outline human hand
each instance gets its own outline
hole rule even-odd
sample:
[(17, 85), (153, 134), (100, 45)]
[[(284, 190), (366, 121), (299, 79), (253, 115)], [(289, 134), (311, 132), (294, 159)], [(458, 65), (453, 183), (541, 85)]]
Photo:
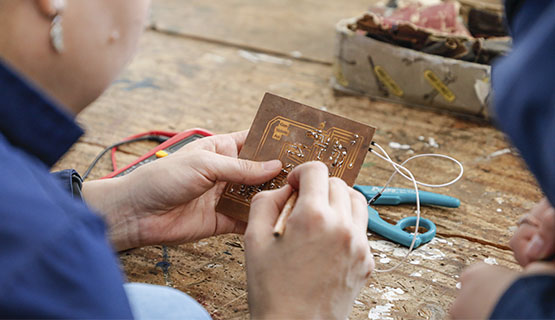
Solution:
[(548, 200), (544, 198), (527, 214), (522, 217), (518, 223), (519, 227), (510, 241), (510, 246), (514, 253), (515, 258), (522, 266), (526, 266), (532, 262), (541, 260), (554, 254), (555, 252), (555, 233), (552, 231), (555, 230), (555, 210), (551, 205)]
[(85, 200), (103, 214), (108, 223), (110, 236), (117, 250), (153, 244), (167, 244), (187, 242), (219, 234), (232, 232), (241, 233), (245, 231), (245, 223), (216, 212), (215, 208), (226, 182), (253, 184), (263, 183), (274, 177), (280, 172), (281, 162), (277, 160), (262, 162), (247, 161), (236, 158), (247, 135), (246, 131), (237, 133), (207, 137), (188, 144), (173, 154), (142, 166), (126, 176), (112, 179), (86, 182), (83, 189)]
[(457, 297), (450, 310), (451, 317), (454, 319), (486, 319), (492, 312), (498, 301), (502, 295), (517, 278), (520, 273), (498, 266), (494, 266), (483, 263), (477, 263), (465, 269), (460, 278), (461, 288)]
[[(259, 193), (253, 199), (249, 216), (249, 222), (245, 236), (248, 294), (251, 318), (299, 319), (324, 318), (346, 319), (356, 296), (373, 269), (374, 263), (369, 247), (366, 232), (368, 216), (366, 202), (362, 195), (346, 185), (344, 181), (338, 178), (329, 178), (327, 167), (320, 162), (309, 162), (296, 167), (288, 176), (289, 185), (277, 190)], [(280, 238), (273, 237), (273, 228), (281, 209), (294, 189), (298, 190), (298, 198), (287, 222), (287, 228)]]
[(505, 292), (520, 277), (539, 275), (549, 275), (553, 276), (555, 273), (555, 264), (552, 262), (532, 262), (524, 268), (522, 272), (517, 272), (503, 267), (490, 265), (483, 263), (479, 263), (471, 266), (464, 270), (460, 278), (461, 284), (461, 289), (450, 311), (451, 317), (455, 319), (484, 319), (489, 317)]

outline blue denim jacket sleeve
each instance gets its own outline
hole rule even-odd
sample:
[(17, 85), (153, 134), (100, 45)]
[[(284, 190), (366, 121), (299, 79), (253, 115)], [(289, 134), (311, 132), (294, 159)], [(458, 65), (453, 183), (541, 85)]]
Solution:
[(492, 81), (494, 92), (494, 108), (493, 113), (496, 123), (507, 135), (518, 150), (552, 205), (555, 205), (555, 91), (553, 85), (553, 81), (555, 73), (555, 2), (548, 0), (541, 0), (515, 1), (507, 1), (507, 8), (511, 13), (509, 20), (510, 29), (514, 40), (512, 52), (493, 66)]
[(89, 210), (81, 200), (72, 198), (75, 174), (71, 169), (53, 175), (48, 172), (43, 164), (27, 154), (12, 147), (0, 136), (0, 196), (2, 224), (0, 231), (0, 259), (2, 266), (0, 277), (0, 318), (113, 318), (124, 319), (133, 318), (123, 287), (123, 277), (115, 255), (107, 238), (104, 223), (100, 217)]
[[(494, 65), (492, 80), (494, 91), (494, 114), (497, 124), (508, 136), (512, 142), (519, 150), (526, 163), (536, 178), (546, 196), (553, 206), (555, 202), (555, 93), (553, 82), (555, 71), (555, 2), (548, 0), (506, 0), (507, 19), (513, 39), (514, 46), (510, 55)], [(532, 318), (537, 319), (555, 319), (555, 276), (542, 275), (520, 278), (506, 291), (494, 308), (491, 318), (498, 319)]]
[(116, 257), (107, 237), (104, 223), (100, 217), (89, 209), (78, 196), (80, 181), (74, 171), (68, 170), (51, 175), (49, 169), (81, 135), (82, 131), (69, 113), (4, 63), (0, 56), (0, 260), (2, 268), (0, 274), (0, 318), (61, 318), (68, 319), (131, 318), (132, 314), (123, 286), (123, 276)]
[(62, 187), (75, 199), (83, 201), (82, 188), (83, 181), (81, 177), (77, 171), (73, 169), (60, 170), (62, 171), (53, 172), (52, 175), (55, 179), (59, 181)]
[(515, 282), (510, 287), (503, 295), (497, 304), (490, 317), (492, 319), (555, 319), (555, 275), (542, 275), (540, 276), (532, 276), (520, 278)]

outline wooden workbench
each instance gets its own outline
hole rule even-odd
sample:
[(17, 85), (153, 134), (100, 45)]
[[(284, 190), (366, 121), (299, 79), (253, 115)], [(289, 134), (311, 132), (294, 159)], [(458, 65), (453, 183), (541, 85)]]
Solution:
[[(375, 273), (357, 298), (351, 315), (351, 319), (384, 318), (445, 318), (457, 291), (458, 276), (465, 266), (480, 261), (518, 268), (507, 245), (518, 217), (542, 197), (533, 178), (499, 131), (484, 121), (334, 93), (329, 84), (335, 22), (342, 18), (359, 15), (371, 1), (266, 0), (200, 1), (156, 0), (153, 4), (150, 26), (144, 34), (134, 61), (100, 99), (78, 116), (78, 120), (87, 132), (54, 169), (73, 167), (82, 173), (97, 153), (107, 146), (129, 135), (153, 129), (177, 131), (200, 126), (219, 134), (248, 128), (263, 95), (267, 91), (376, 126), (375, 141), (386, 147), (391, 142), (410, 145), (410, 150), (388, 149), (395, 160), (401, 161), (414, 153), (436, 152), (450, 155), (462, 161), (466, 170), (462, 182), (438, 191), (460, 198), (460, 209), (423, 208), (423, 216), (437, 223), (438, 235), (435, 240), (411, 254), (408, 262), (392, 273)], [(129, 280), (173, 286), (191, 295), (203, 304), (215, 319), (248, 318), (243, 242), (240, 235), (225, 235), (165, 249), (161, 246), (137, 249), (121, 254), (122, 264)], [(416, 161), (410, 165), (420, 181), (438, 182), (454, 178), (457, 168), (447, 161)], [(388, 268), (401, 259), (405, 250), (374, 235), (368, 235), (378, 269)], [(380, 185), (391, 175), (391, 167), (369, 154), (356, 183)], [(150, 143), (138, 143), (124, 148), (117, 156), (121, 164), (128, 163), (152, 147)], [(393, 221), (413, 213), (414, 206), (380, 207), (382, 217)], [(96, 179), (110, 172), (109, 157), (100, 162), (91, 176)], [(395, 186), (411, 187), (408, 182), (396, 179)]]

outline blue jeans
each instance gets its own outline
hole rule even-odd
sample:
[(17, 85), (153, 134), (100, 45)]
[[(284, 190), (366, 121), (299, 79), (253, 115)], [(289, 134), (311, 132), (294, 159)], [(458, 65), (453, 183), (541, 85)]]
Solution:
[(207, 311), (195, 300), (181, 291), (168, 287), (161, 286), (142, 283), (125, 283), (124, 287), (135, 319), (141, 320), (148, 319), (198, 319), (207, 320), (211, 318)]

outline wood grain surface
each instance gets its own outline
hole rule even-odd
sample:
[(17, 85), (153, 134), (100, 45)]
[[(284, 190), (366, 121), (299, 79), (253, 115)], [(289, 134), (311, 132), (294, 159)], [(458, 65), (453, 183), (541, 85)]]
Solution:
[(301, 57), (305, 59), (331, 64), (334, 41), (335, 25), (340, 19), (361, 15), (375, 0), (366, 1), (360, 0), (339, 1), (297, 0), (244, 0), (210, 1), (194, 0), (188, 1), (186, 5), (181, 0), (167, 0), (154, 2), (151, 19), (153, 27), (160, 31), (179, 34), (183, 36), (248, 48), (254, 48), (259, 51), (267, 51), (276, 54)]
[[(485, 121), (334, 93), (329, 84), (334, 21), (362, 11), (369, 2), (240, 0), (228, 1), (196, 1), (158, 0), (153, 2), (153, 27), (144, 32), (136, 58), (100, 99), (79, 115), (78, 120), (87, 132), (53, 169), (74, 168), (83, 173), (89, 163), (101, 149), (130, 135), (149, 130), (183, 130), (199, 126), (220, 134), (249, 128), (264, 92), (268, 91), (321, 109), (376, 126), (374, 140), (386, 148), (397, 162), (417, 153), (444, 153), (459, 159), (465, 166), (465, 175), (458, 184), (439, 190), (425, 190), (444, 193), (461, 199), (461, 207), (457, 209), (423, 207), (423, 216), (435, 222), (439, 233), (434, 241), (415, 251), (406, 263), (392, 273), (375, 273), (355, 302), (350, 319), (386, 318), (444, 319), (457, 291), (458, 276), (466, 265), (481, 261), (518, 269), (507, 245), (519, 216), (543, 196), (516, 152), (510, 147), (502, 134)], [(189, 294), (202, 303), (215, 319), (248, 318), (243, 242), (240, 235), (227, 235), (167, 248), (156, 246), (132, 250), (119, 255), (128, 280), (172, 286)], [(416, 160), (408, 166), (421, 181), (436, 183), (452, 179), (457, 173), (457, 166), (443, 160)], [(402, 258), (404, 250), (375, 235), (368, 236), (378, 268), (386, 268)], [(356, 183), (382, 185), (392, 172), (391, 167), (369, 153)], [(124, 147), (117, 155), (122, 166), (153, 147), (148, 142)], [(394, 221), (414, 213), (414, 206), (378, 207), (383, 219)], [(110, 173), (110, 163), (106, 157), (90, 176), (97, 178)], [(390, 141), (410, 145), (408, 150), (389, 148)], [(394, 179), (393, 186), (410, 187), (409, 181)], [(294, 50), (300, 51), (307, 60), (286, 56)]]

